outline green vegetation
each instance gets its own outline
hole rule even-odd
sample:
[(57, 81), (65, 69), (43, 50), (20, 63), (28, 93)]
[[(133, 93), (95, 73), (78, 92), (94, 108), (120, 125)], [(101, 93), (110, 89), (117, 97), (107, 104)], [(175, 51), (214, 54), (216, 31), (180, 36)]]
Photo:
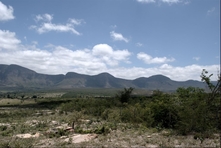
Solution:
[[(113, 134), (119, 140), (128, 141), (133, 145), (137, 145), (135, 141), (124, 135), (124, 139), (119, 137), (124, 133), (140, 136), (155, 133), (161, 133), (161, 136), (167, 139), (167, 142), (157, 143), (152, 139), (144, 138), (139, 142), (146, 147), (149, 144), (157, 144), (157, 146), (175, 146), (169, 142), (176, 136), (193, 136), (192, 140), (198, 140), (201, 144), (205, 143), (209, 139), (218, 139), (215, 135), (221, 130), (220, 121), (220, 77), (215, 85), (210, 82), (211, 75), (207, 76), (208, 72), (204, 70), (201, 75), (202, 80), (206, 83), (211, 92), (205, 92), (203, 89), (191, 87), (185, 88), (178, 88), (176, 92), (171, 94), (166, 93), (156, 90), (150, 95), (133, 95), (134, 88), (126, 88), (118, 93), (115, 89), (115, 95), (108, 95), (106, 98), (103, 93), (100, 97), (91, 96), (81, 97), (72, 92), (68, 92), (60, 97), (49, 98), (39, 97), (39, 94), (32, 94), (32, 98), (28, 97), (24, 97), (28, 95), (24, 93), (14, 93), (0, 94), (6, 98), (0, 99), (0, 147), (31, 147), (44, 145), (44, 139), (54, 140), (50, 145), (57, 146), (71, 146), (72, 142), (71, 134), (96, 134), (100, 135), (97, 140), (85, 144), (87, 145), (98, 146), (99, 142), (101, 144), (106, 141), (110, 141)], [(26, 146), (24, 142), (29, 140), (16, 137), (15, 135), (29, 133), (32, 134), (29, 141)], [(34, 138), (37, 133), (42, 133), (39, 139)], [(125, 144), (117, 145), (115, 142), (115, 146), (131, 146)], [(62, 137), (70, 139), (62, 142)], [(218, 147), (220, 143), (217, 143), (213, 145)], [(155, 135), (156, 138), (160, 138), (160, 135)], [(85, 141), (79, 146), (84, 146)], [(206, 143), (206, 146), (212, 146)], [(70, 127), (73, 131), (69, 131)]]

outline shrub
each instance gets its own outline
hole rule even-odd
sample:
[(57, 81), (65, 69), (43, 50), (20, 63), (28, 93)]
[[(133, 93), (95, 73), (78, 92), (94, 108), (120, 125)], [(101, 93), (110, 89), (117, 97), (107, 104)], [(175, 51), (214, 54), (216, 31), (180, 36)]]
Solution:
[(3, 125), (4, 126), (0, 126), (0, 130), (3, 131), (7, 130), (7, 126)]

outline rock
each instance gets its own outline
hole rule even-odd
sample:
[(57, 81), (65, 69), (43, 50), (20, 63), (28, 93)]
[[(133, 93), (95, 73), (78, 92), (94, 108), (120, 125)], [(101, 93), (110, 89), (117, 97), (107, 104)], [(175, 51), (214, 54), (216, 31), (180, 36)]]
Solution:
[(5, 126), (10, 127), (11, 125), (7, 123), (0, 123), (0, 126)]
[(146, 147), (151, 148), (158, 148), (159, 146), (158, 145), (148, 144), (147, 143)]
[(26, 121), (25, 124), (27, 124), (31, 126), (35, 126), (40, 122), (37, 120), (28, 120), (30, 121)]
[(52, 112), (49, 112), (51, 111), (45, 113), (48, 115), (52, 115), (56, 113)]
[(91, 120), (82, 119), (78, 120), (84, 123), (89, 123), (90, 121)]
[(64, 127), (62, 126), (57, 126), (56, 129), (64, 129)]
[(28, 133), (26, 134), (20, 134), (16, 135), (16, 137), (21, 138), (38, 138), (40, 135), (41, 134), (37, 132), (35, 135), (32, 135)]
[[(67, 140), (67, 136), (62, 136), (59, 138), (64, 139), (66, 138)], [(68, 137), (68, 139), (69, 139), (69, 138)]]
[(56, 134), (58, 131), (58, 129), (52, 128), (50, 130), (49, 128), (46, 132), (46, 134)]
[(72, 143), (79, 143), (89, 141), (95, 138), (97, 138), (97, 134), (75, 134), (71, 136), (70, 137), (70, 138), (67, 138), (63, 141), (67, 142), (70, 140), (71, 137)]
[(65, 128), (65, 131), (73, 131), (73, 128), (72, 127), (69, 127)]
[(53, 125), (57, 125), (60, 124), (56, 121), (51, 121), (51, 124)]
[(41, 113), (36, 113), (33, 115), (40, 116), (43, 114)]

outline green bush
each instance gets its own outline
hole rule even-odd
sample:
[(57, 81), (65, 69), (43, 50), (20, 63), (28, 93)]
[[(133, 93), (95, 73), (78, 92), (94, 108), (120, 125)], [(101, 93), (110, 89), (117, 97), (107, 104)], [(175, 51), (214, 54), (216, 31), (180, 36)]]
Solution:
[(3, 125), (4, 126), (0, 126), (0, 130), (3, 131), (7, 130), (7, 126)]

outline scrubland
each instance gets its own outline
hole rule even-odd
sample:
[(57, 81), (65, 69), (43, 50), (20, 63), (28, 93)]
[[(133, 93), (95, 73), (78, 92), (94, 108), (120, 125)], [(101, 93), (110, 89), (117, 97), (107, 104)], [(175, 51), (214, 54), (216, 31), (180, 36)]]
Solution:
[(220, 147), (220, 138), (219, 134), (220, 128), (220, 112), (219, 95), (215, 96), (213, 100), (208, 100), (210, 95), (199, 88), (180, 88), (174, 93), (169, 94), (158, 91), (154, 91), (151, 95), (146, 96), (133, 95), (132, 90), (126, 89), (120, 91), (116, 91), (115, 95), (105, 97), (91, 96), (87, 94), (75, 95), (77, 94), (72, 92), (62, 93), (52, 92), (42, 95), (19, 93), (11, 95), (15, 93), (2, 93), (0, 100), (0, 147), (85, 147)]

